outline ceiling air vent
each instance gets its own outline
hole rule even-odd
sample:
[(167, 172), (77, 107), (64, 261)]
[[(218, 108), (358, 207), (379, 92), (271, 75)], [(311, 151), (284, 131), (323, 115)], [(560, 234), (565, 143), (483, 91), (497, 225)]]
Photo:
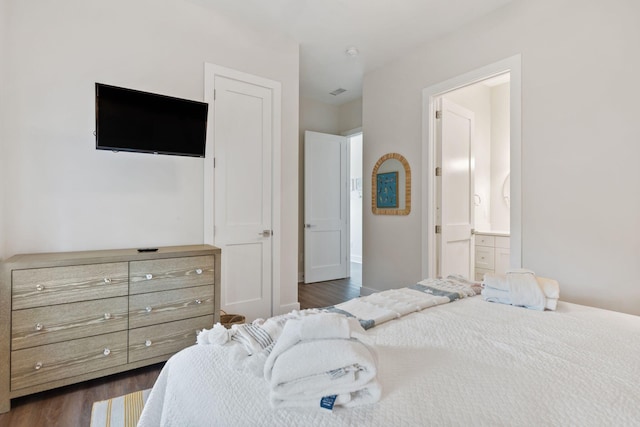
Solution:
[(345, 90), (347, 89), (339, 88), (329, 93), (332, 94), (330, 95), (336, 96), (341, 94), (347, 91)]

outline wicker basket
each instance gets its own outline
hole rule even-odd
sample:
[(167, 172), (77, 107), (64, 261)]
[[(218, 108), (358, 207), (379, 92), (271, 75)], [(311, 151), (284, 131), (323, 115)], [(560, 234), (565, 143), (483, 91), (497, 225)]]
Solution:
[(232, 325), (237, 324), (241, 324), (245, 323), (245, 316), (237, 314), (228, 314), (223, 310), (221, 310), (220, 322), (225, 328), (229, 329)]

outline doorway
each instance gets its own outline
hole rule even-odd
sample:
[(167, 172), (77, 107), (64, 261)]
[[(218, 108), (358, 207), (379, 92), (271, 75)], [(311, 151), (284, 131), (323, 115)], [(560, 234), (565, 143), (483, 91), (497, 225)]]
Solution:
[[(440, 171), (436, 170), (441, 155), (437, 144), (441, 113), (436, 114), (440, 100), (447, 97), (456, 98), (455, 90), (467, 88), (484, 81), (491, 82), (490, 78), (502, 78), (509, 74), (508, 113), (508, 173), (501, 183), (496, 179), (496, 187), (500, 185), (500, 191), (494, 191), (496, 198), (501, 197), (503, 202), (508, 204), (507, 222), (509, 229), (508, 240), (510, 249), (504, 262), (504, 251), (501, 256), (506, 269), (522, 266), (521, 226), (521, 57), (517, 55), (430, 87), (423, 90), (423, 125), (425, 131), (423, 135), (423, 183), (425, 190), (422, 207), (422, 215), (424, 231), (422, 238), (423, 277), (437, 277), (440, 263), (438, 241), (442, 225), (436, 208), (441, 184)], [(476, 193), (475, 188), (470, 193), (473, 197), (468, 204), (473, 211), (472, 221), (480, 224), (484, 221), (483, 228), (491, 228), (490, 210), (485, 210), (483, 218), (481, 209), (475, 209), (478, 205), (482, 205), (482, 196)], [(503, 242), (504, 236), (493, 236), (485, 242)], [(472, 169), (476, 167), (476, 159), (469, 159)], [(475, 224), (471, 228), (471, 240), (474, 240)], [(490, 196), (485, 195), (485, 206), (489, 206)], [(506, 198), (503, 192), (508, 188), (510, 191)], [(498, 248), (492, 247), (493, 255)], [(468, 275), (474, 278), (471, 270)]]
[(271, 153), (280, 151), (281, 95), (280, 83), (212, 64), (205, 64), (205, 99), (213, 108), (209, 107), (208, 133), (211, 143), (207, 143), (204, 171), (204, 242), (220, 247), (223, 252), (221, 272), (221, 309), (228, 312), (241, 313), (249, 320), (271, 317), (277, 310), (273, 307), (280, 299), (279, 249), (280, 245), (280, 174), (272, 172), (280, 169), (279, 158)]
[(358, 129), (346, 133), (342, 136), (309, 131), (305, 131), (304, 180), (304, 284), (339, 280), (347, 278), (351, 286), (362, 287), (362, 220), (363, 206), (362, 169), (362, 131)]

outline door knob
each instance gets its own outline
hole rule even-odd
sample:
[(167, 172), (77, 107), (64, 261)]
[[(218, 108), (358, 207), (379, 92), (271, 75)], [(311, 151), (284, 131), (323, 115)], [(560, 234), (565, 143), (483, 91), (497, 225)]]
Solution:
[(315, 226), (312, 224), (305, 224), (305, 228), (311, 228)]
[(261, 237), (269, 237), (273, 235), (273, 234), (272, 230), (264, 230), (261, 232), (257, 234)]

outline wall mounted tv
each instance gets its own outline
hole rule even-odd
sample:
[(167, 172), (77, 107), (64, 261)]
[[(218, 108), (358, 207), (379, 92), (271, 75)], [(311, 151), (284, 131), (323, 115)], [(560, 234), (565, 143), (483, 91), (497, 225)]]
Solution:
[(205, 157), (205, 150), (208, 104), (200, 102), (96, 83), (95, 88), (96, 132), (96, 149), (200, 157)]

